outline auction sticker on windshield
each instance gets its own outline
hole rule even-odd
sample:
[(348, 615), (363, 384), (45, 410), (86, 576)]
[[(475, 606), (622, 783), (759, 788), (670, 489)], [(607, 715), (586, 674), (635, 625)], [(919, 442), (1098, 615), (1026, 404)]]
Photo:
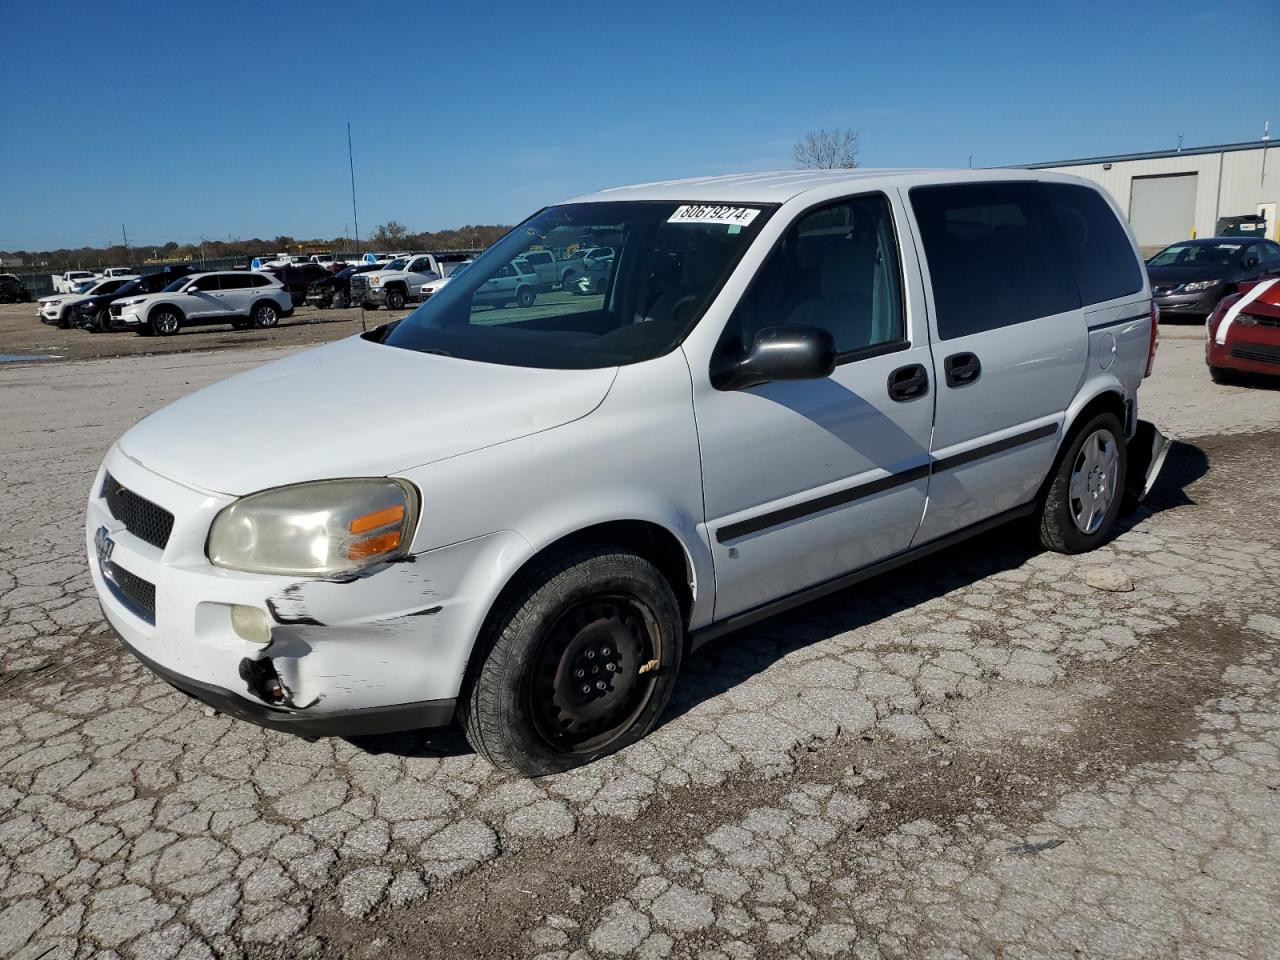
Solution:
[(761, 211), (756, 208), (720, 205), (684, 205), (677, 208), (667, 221), (671, 223), (723, 224), (741, 227), (748, 226)]

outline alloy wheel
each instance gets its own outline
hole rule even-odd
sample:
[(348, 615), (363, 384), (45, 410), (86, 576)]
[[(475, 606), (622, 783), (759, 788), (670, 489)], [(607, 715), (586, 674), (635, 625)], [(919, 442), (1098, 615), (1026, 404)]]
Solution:
[(1076, 458), (1068, 485), (1068, 503), (1073, 522), (1080, 532), (1089, 536), (1100, 529), (1117, 495), (1118, 457), (1118, 441), (1110, 430), (1100, 429), (1095, 431), (1087, 437)]

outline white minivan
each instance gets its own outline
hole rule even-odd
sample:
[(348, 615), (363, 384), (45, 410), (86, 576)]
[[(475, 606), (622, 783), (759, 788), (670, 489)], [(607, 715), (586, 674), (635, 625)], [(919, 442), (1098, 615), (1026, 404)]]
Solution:
[[(135, 656), (176, 687), (238, 718), (307, 736), (367, 734), (461, 723), (472, 745), (499, 767), (534, 776), (569, 768), (636, 742), (660, 720), (686, 653), (710, 639), (1019, 517), (1033, 517), (1044, 546), (1063, 552), (1087, 551), (1108, 537), (1126, 489), (1139, 489), (1164, 441), (1137, 420), (1137, 391), (1154, 358), (1156, 331), (1148, 284), (1132, 236), (1111, 200), (1088, 181), (1042, 171), (822, 171), (702, 178), (608, 190), (544, 209), (504, 237), (403, 320), (274, 362), (197, 392), (144, 419), (110, 448), (90, 494), (86, 532), (90, 569), (107, 618)], [(584, 296), (495, 301), (484, 291), (530, 248), (608, 247), (614, 252), (604, 282)]]

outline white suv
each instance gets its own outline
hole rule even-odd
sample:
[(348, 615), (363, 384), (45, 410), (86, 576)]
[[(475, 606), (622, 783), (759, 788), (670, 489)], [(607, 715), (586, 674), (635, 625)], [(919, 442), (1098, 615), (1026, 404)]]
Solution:
[[(172, 684), (238, 718), (306, 735), (374, 733), (461, 721), (473, 746), (500, 767), (533, 775), (566, 769), (639, 740), (661, 717), (687, 651), (743, 625), (863, 580), (1011, 519), (1033, 516), (1043, 545), (1056, 551), (1087, 551), (1107, 539), (1127, 488), (1140, 495), (1164, 441), (1137, 417), (1137, 392), (1155, 352), (1150, 289), (1131, 235), (1108, 197), (1086, 181), (1042, 171), (876, 172), (827, 171), (703, 179), (616, 189), (545, 209), (498, 242), (406, 318), (353, 338), (290, 356), (198, 392), (140, 422), (109, 451), (90, 494), (86, 530), (90, 567), (107, 618), (133, 653)], [(489, 292), (534, 243), (545, 249), (611, 248), (599, 288), (581, 297), (497, 298)], [(263, 410), (306, 409), (285, 431)]]
[(131, 329), (142, 335), (174, 335), (184, 326), (230, 322), (237, 330), (251, 327), (268, 328), (276, 326), (281, 318), (292, 314), (293, 306), (290, 294), (275, 276), (260, 272), (229, 271), (191, 274), (179, 278), (159, 292), (117, 302), (110, 307), (114, 328)]

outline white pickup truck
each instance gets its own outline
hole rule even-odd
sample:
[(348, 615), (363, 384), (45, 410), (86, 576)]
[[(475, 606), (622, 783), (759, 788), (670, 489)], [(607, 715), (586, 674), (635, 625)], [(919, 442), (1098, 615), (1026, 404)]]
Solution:
[(69, 270), (59, 274), (51, 275), (54, 293), (70, 294), (76, 292), (79, 287), (87, 281), (101, 279), (101, 275), (91, 271), (79, 270)]
[(351, 300), (353, 304), (362, 303), (371, 309), (386, 304), (388, 309), (399, 310), (409, 301), (421, 299), (420, 287), (429, 282), (447, 276), (459, 264), (470, 258), (465, 254), (434, 254), (426, 253), (392, 259), (380, 270), (354, 275), (351, 279)]

